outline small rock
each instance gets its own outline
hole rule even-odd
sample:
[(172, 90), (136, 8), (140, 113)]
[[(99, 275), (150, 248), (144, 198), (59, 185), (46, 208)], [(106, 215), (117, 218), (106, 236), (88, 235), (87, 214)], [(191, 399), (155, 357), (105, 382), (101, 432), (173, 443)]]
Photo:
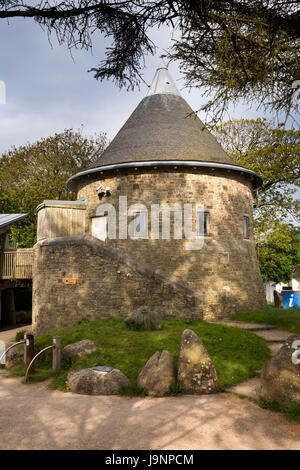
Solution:
[(140, 373), (137, 380), (138, 386), (150, 395), (162, 396), (167, 395), (170, 391), (172, 383), (175, 384), (176, 380), (176, 371), (174, 359), (172, 355), (168, 351), (164, 350), (163, 352), (156, 352), (148, 361)]
[(96, 368), (88, 368), (69, 373), (67, 379), (67, 388), (72, 392), (80, 394), (95, 395), (117, 395), (123, 386), (128, 386), (130, 383), (127, 377), (118, 369), (113, 369), (110, 371), (100, 370), (96, 370)]
[(96, 351), (96, 346), (93, 340), (83, 340), (78, 342), (70, 344), (66, 346), (62, 349), (62, 358), (68, 360), (76, 361), (77, 360), (81, 357), (85, 355), (93, 352)]
[(7, 352), (6, 355), (6, 361), (5, 365), (7, 368), (14, 367), (14, 366), (24, 364), (24, 352), (23, 348), (22, 350), (17, 348), (13, 348)]
[(162, 317), (158, 310), (149, 308), (143, 305), (133, 312), (131, 316), (125, 319), (126, 326), (142, 326), (148, 329), (154, 328), (158, 329), (162, 328)]
[(194, 394), (215, 393), (219, 388), (219, 384), (217, 374), (214, 366), (202, 342), (196, 334), (192, 330), (186, 329), (182, 335), (180, 352), (178, 364), (178, 381), (180, 389), (185, 393)]

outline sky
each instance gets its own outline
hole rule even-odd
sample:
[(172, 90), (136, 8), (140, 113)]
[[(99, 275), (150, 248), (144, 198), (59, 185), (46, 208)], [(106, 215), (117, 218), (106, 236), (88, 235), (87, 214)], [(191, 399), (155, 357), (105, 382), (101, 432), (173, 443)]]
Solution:
[[(99, 82), (87, 70), (96, 65), (104, 58), (105, 47), (109, 44), (99, 35), (95, 41), (93, 55), (86, 51), (73, 51), (73, 59), (66, 46), (58, 46), (55, 36), (51, 39), (52, 47), (49, 43), (47, 35), (32, 19), (13, 19), (8, 23), (2, 20), (0, 26), (0, 80), (6, 83), (6, 104), (0, 104), (0, 155), (14, 145), (18, 146), (62, 131), (66, 128), (79, 129), (82, 125), (85, 136), (100, 132), (106, 132), (109, 139), (112, 139), (147, 92), (147, 86), (142, 82), (140, 90), (128, 91), (124, 89), (120, 90), (112, 81)], [(160, 56), (171, 43), (172, 39), (171, 30), (165, 27), (152, 31), (152, 38), (158, 47), (156, 56), (148, 56), (146, 62), (147, 67), (144, 73), (145, 81), (150, 84), (160, 60)], [(177, 64), (171, 63), (169, 69), (182, 95), (194, 110), (198, 110), (204, 102), (201, 91), (195, 89), (190, 92), (183, 88), (184, 83)], [(251, 118), (262, 116), (263, 112), (258, 113), (254, 107), (250, 109), (244, 105), (238, 105), (235, 109), (231, 108), (230, 113), (231, 117), (238, 118), (244, 117)]]
[[(0, 155), (11, 147), (34, 142), (42, 137), (47, 137), (68, 128), (81, 129), (84, 135), (105, 132), (110, 140), (114, 137), (147, 92), (147, 84), (141, 83), (140, 90), (129, 91), (119, 88), (111, 81), (98, 82), (88, 70), (103, 60), (106, 47), (110, 44), (101, 35), (95, 36), (92, 53), (84, 50), (69, 52), (65, 45), (59, 46), (55, 37), (51, 37), (51, 45), (45, 31), (31, 19), (13, 19), (8, 22), (1, 20), (0, 27), (0, 83), (4, 81), (6, 88), (6, 104), (0, 104)], [(160, 62), (160, 57), (172, 43), (172, 30), (166, 27), (152, 30), (151, 37), (157, 47), (156, 56), (147, 56), (144, 78), (149, 85)], [(198, 110), (205, 102), (201, 93), (205, 90), (194, 89), (190, 91), (184, 87), (184, 80), (176, 63), (170, 63), (169, 70), (183, 97), (194, 110)], [(254, 105), (250, 106), (240, 103), (235, 107), (229, 107), (229, 115), (224, 116), (225, 120), (232, 118), (242, 118), (253, 119), (264, 116), (268, 118), (275, 117), (260, 110)], [(198, 116), (205, 121), (205, 114)], [(296, 198), (300, 198), (300, 191), (297, 191)]]

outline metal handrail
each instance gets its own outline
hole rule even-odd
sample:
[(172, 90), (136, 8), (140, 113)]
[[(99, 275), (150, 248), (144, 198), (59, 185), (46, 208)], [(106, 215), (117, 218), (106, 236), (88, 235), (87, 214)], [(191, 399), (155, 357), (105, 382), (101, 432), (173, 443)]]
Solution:
[(55, 347), (55, 345), (53, 344), (43, 349), (36, 354), (31, 361), (28, 366), (25, 374), (24, 383), (26, 383), (27, 377), (32, 364), (33, 364), (35, 360), (40, 354), (49, 349)]
[(25, 340), (23, 340), (18, 342), (17, 342), (10, 346), (6, 349), (5, 350), (0, 357), (0, 363), (1, 365), (1, 361), (3, 357), (4, 357), (7, 352), (15, 346), (20, 344), (24, 344), (25, 342)]

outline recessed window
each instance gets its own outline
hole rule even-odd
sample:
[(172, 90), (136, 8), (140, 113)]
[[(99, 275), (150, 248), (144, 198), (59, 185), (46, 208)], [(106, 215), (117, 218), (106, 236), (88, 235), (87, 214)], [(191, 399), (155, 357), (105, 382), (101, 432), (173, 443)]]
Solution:
[(147, 220), (146, 213), (144, 212), (139, 212), (135, 214), (134, 219), (134, 237), (139, 237), (143, 238), (147, 236), (147, 224), (146, 226)]
[(249, 224), (249, 218), (248, 216), (244, 216), (244, 237), (245, 239), (249, 239), (250, 235)]
[(200, 236), (206, 236), (208, 235), (209, 227), (209, 214), (208, 212), (198, 211), (197, 214), (197, 235)]

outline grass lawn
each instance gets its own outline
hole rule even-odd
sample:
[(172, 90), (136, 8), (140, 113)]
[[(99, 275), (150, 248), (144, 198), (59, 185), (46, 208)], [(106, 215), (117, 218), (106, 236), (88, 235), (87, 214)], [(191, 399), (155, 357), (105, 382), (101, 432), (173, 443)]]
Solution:
[(247, 322), (260, 323), (275, 325), (282, 330), (286, 330), (291, 332), (300, 334), (300, 309), (278, 309), (270, 307), (266, 310), (259, 310), (237, 313), (232, 317), (232, 320), (247, 321)]
[(288, 406), (285, 407), (276, 402), (267, 402), (262, 399), (258, 399), (260, 400), (254, 400), (255, 403), (259, 406), (264, 409), (268, 409), (272, 411), (282, 412), (288, 420), (293, 422), (300, 423), (300, 405), (296, 404), (292, 404)]
[[(124, 323), (124, 318), (108, 318), (90, 322), (82, 320), (73, 327), (40, 336), (35, 339), (36, 352), (51, 344), (54, 334), (62, 336), (62, 346), (85, 339), (92, 339), (98, 348), (95, 352), (85, 356), (73, 363), (62, 362), (62, 370), (59, 375), (54, 376), (51, 369), (51, 350), (36, 361), (36, 373), (30, 380), (39, 381), (49, 378), (53, 378), (49, 387), (64, 390), (66, 378), (69, 371), (100, 365), (112, 366), (119, 369), (128, 377), (132, 384), (130, 388), (123, 392), (129, 395), (136, 395), (141, 394), (136, 385), (136, 378), (147, 361), (156, 351), (166, 349), (174, 355), (177, 362), (179, 352), (181, 335), (184, 329), (190, 328), (200, 337), (208, 351), (216, 368), (222, 388), (229, 387), (246, 379), (253, 376), (269, 358), (270, 354), (265, 341), (253, 333), (237, 328), (211, 324), (201, 321), (185, 322), (177, 320), (164, 320), (163, 330), (146, 331), (129, 329)], [(19, 366), (10, 370), (13, 375), (24, 375), (24, 366)], [(174, 387), (174, 394), (178, 388)]]

